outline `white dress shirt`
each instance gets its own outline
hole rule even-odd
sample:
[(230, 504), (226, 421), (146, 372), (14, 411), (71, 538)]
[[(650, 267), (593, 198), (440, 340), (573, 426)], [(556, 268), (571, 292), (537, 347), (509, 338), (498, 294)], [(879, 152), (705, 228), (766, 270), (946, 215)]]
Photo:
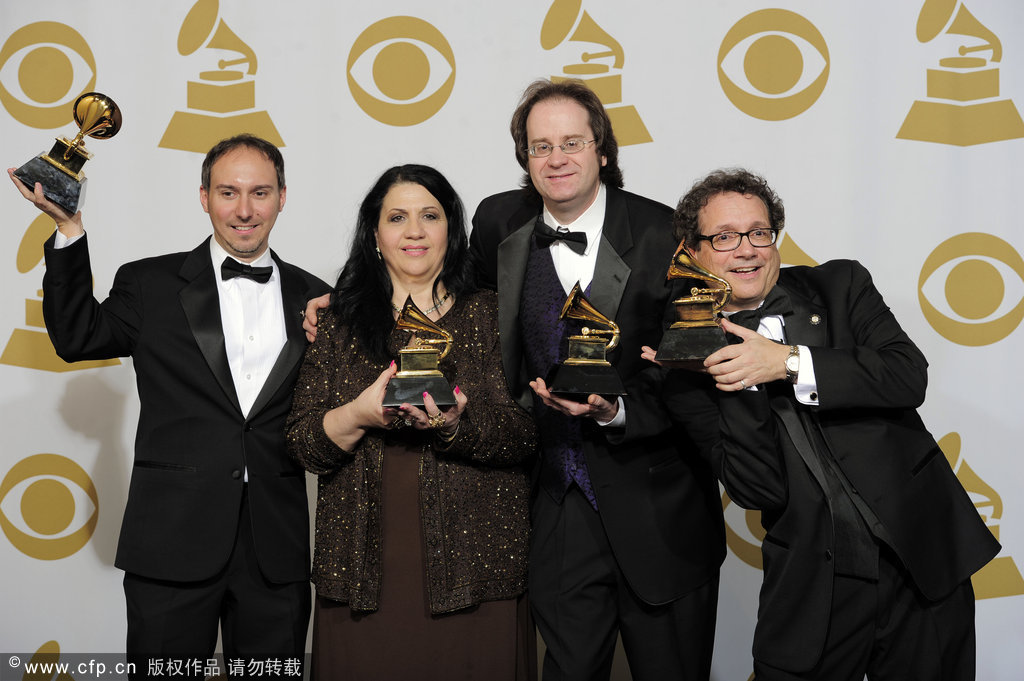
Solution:
[(592, 204), (572, 223), (563, 225), (557, 222), (545, 205), (543, 212), (544, 222), (553, 229), (565, 228), (569, 231), (586, 233), (587, 245), (583, 254), (578, 254), (562, 241), (556, 241), (551, 244), (549, 249), (555, 269), (566, 295), (570, 292), (574, 284), (578, 281), (583, 291), (589, 286), (593, 278), (600, 241), (602, 236), (606, 205), (606, 190), (604, 185), (600, 183), (598, 194)]
[(270, 279), (265, 285), (240, 276), (225, 281), (220, 275), (220, 265), (229, 254), (212, 238), (210, 244), (211, 257), (217, 279), (222, 324), (228, 361), (242, 413), (247, 416), (277, 359), (286, 340), (279, 270), (268, 249), (257, 259), (247, 264), (257, 267), (270, 266), (274, 269)]
[[(583, 254), (576, 253), (564, 242), (555, 240), (548, 248), (561, 284), (567, 296), (577, 281), (584, 292), (593, 279), (599, 246), (603, 232), (606, 208), (606, 190), (603, 182), (594, 201), (574, 222), (564, 225), (557, 222), (546, 206), (542, 209), (544, 222), (553, 229), (565, 228), (569, 231), (586, 233), (587, 245)], [(619, 396), (616, 416), (611, 421), (605, 422), (594, 419), (598, 424), (604, 426), (621, 427), (625, 426), (625, 412), (623, 399)]]

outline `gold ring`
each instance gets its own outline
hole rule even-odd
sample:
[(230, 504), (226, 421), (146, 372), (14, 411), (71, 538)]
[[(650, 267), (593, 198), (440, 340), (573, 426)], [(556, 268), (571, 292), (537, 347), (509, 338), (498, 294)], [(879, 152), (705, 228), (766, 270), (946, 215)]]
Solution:
[(439, 429), (444, 427), (446, 423), (446, 418), (442, 412), (439, 412), (435, 414), (428, 417), (428, 426), (435, 429)]

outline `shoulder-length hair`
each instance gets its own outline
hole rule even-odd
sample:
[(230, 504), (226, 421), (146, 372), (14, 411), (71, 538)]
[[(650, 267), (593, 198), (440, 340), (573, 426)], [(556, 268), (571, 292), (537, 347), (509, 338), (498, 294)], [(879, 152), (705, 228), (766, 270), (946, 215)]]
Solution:
[(389, 359), (388, 340), (395, 324), (392, 312), (392, 283), (385, 264), (378, 254), (376, 236), (384, 198), (394, 185), (408, 183), (420, 185), (439, 202), (447, 220), (447, 246), (440, 274), (434, 282), (432, 294), (435, 305), (440, 302), (438, 292), (441, 285), (456, 298), (475, 289), (474, 271), (469, 250), (464, 206), (456, 191), (440, 172), (429, 166), (413, 164), (390, 167), (376, 181), (362, 202), (349, 255), (336, 283), (332, 298), (332, 306), (340, 325), (348, 329), (348, 335), (358, 341), (364, 351), (379, 362)]
[(529, 165), (527, 119), (534, 106), (547, 100), (567, 100), (577, 103), (587, 112), (588, 121), (595, 138), (597, 155), (606, 157), (606, 162), (599, 170), (599, 180), (607, 186), (618, 188), (624, 187), (623, 174), (618, 163), (618, 146), (609, 116), (598, 96), (580, 80), (574, 79), (555, 81), (540, 79), (530, 84), (524, 92), (510, 122), (510, 132), (514, 141), (516, 159), (525, 172), (520, 185), (531, 196), (539, 196), (529, 175)]

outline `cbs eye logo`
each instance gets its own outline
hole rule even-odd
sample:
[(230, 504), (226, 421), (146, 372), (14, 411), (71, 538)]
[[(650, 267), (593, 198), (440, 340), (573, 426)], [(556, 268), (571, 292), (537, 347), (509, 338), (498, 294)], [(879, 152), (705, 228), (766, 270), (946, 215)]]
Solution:
[(72, 120), (72, 104), (78, 96), (94, 89), (96, 81), (96, 61), (87, 43), (79, 33), (67, 25), (54, 22), (39, 22), (24, 26), (13, 33), (0, 49), (0, 103), (19, 122), (30, 127), (45, 129), (61, 127)]
[(394, 126), (411, 126), (425, 121), (439, 111), (449, 98), (455, 83), (455, 63), (454, 54), (447, 40), (434, 26), (419, 18), (404, 16), (385, 18), (371, 25), (358, 36), (350, 51), (347, 64), (347, 81), (354, 99), (363, 111), (379, 122)]
[(1014, 331), (1024, 318), (1024, 259), (1010, 244), (993, 235), (984, 233), (964, 233), (946, 240), (933, 250), (923, 264), (919, 279), (918, 295), (923, 314), (932, 327), (946, 339), (963, 346), (981, 346), (996, 343)]
[(766, 9), (749, 14), (734, 25), (723, 38), (718, 57), (718, 75), (723, 91), (731, 102), (744, 113), (761, 120), (776, 121), (792, 118), (808, 109), (821, 95), (828, 79), (830, 62), (828, 47), (818, 29), (802, 16), (786, 10)]
[(26, 458), (15, 464), (0, 483), (0, 528), (14, 546), (28, 556), (41, 560), (56, 560), (72, 555), (86, 544), (94, 532), (98, 518), (98, 496), (94, 485), (86, 472), (72, 460), (56, 454), (38, 454)]

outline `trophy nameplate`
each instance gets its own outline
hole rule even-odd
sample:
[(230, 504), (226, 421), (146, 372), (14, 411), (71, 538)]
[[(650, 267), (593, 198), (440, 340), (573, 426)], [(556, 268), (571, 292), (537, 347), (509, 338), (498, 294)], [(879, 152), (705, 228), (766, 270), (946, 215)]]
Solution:
[(666, 279), (694, 279), (709, 283), (708, 287), (693, 286), (689, 295), (676, 299), (672, 303), (675, 309), (675, 321), (663, 335), (655, 360), (663, 366), (671, 368), (680, 368), (699, 371), (703, 369), (703, 362), (706, 357), (728, 344), (725, 333), (718, 324), (717, 315), (729, 301), (732, 291), (730, 284), (724, 279), (712, 273), (697, 263), (681, 245), (673, 257)]
[(86, 178), (81, 168), (94, 155), (85, 148), (83, 141), (86, 136), (102, 139), (114, 136), (121, 128), (121, 113), (116, 104), (108, 96), (91, 91), (79, 97), (73, 105), (73, 116), (80, 129), (74, 139), (58, 138), (50, 151), (39, 154), (16, 170), (13, 175), (32, 190), (36, 182), (42, 183), (44, 196), (70, 215), (74, 215), (84, 205)]
[(418, 334), (430, 334), (431, 337), (414, 335), (409, 345), (399, 350), (399, 370), (388, 383), (383, 402), (383, 407), (396, 407), (406, 403), (423, 408), (423, 392), (429, 393), (437, 406), (443, 409), (457, 404), (450, 385), (438, 368), (438, 363), (449, 353), (454, 339), (450, 333), (438, 326), (416, 307), (410, 295), (403, 307), (396, 322), (396, 328)]
[[(577, 281), (560, 311), (559, 319), (574, 319), (600, 325), (606, 328), (583, 327), (579, 335), (571, 335), (568, 339), (568, 357), (556, 368), (549, 382), (549, 390), (554, 394), (579, 401), (585, 401), (590, 394), (613, 397), (627, 394), (616, 370), (606, 359), (606, 354), (618, 345), (620, 334), (618, 325), (595, 309), (583, 294)], [(611, 336), (607, 342), (603, 336)]]

